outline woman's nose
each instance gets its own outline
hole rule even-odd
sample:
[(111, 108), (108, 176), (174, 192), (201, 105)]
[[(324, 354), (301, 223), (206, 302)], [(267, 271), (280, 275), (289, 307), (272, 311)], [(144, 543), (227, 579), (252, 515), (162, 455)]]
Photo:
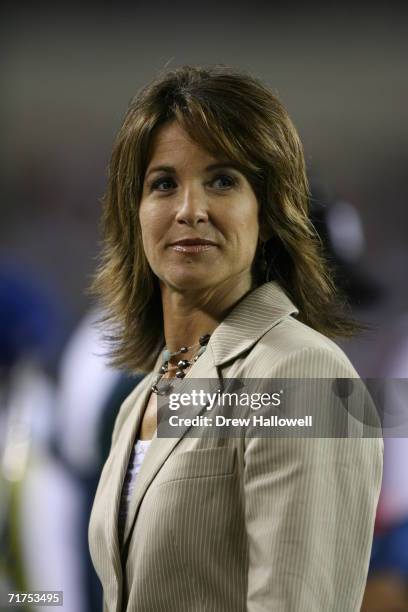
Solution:
[(184, 223), (193, 226), (201, 222), (208, 222), (208, 205), (206, 195), (199, 189), (190, 189), (192, 188), (184, 190), (176, 215), (176, 221), (182, 224)]

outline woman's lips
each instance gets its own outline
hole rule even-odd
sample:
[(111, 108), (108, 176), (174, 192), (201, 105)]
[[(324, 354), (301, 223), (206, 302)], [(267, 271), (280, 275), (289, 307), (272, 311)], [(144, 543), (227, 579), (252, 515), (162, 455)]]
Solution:
[(183, 253), (198, 253), (206, 251), (215, 248), (216, 244), (174, 244), (170, 246), (175, 251)]

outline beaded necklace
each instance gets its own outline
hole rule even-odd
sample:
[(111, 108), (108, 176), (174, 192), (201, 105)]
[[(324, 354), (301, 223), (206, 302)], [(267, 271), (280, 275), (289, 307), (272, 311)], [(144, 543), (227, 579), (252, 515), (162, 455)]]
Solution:
[[(184, 378), (186, 374), (185, 370), (194, 364), (205, 351), (211, 335), (207, 333), (199, 338), (199, 342), (189, 346), (184, 346), (176, 351), (172, 352), (165, 348), (162, 353), (162, 364), (157, 374), (156, 374), (154, 382), (151, 388), (152, 392), (158, 395), (167, 395), (172, 386), (170, 382), (159, 390), (158, 385), (165, 373), (176, 370), (175, 376), (180, 379)], [(182, 359), (175, 365), (171, 366), (169, 363), (172, 357), (185, 353), (193, 349), (197, 349), (191, 360)]]

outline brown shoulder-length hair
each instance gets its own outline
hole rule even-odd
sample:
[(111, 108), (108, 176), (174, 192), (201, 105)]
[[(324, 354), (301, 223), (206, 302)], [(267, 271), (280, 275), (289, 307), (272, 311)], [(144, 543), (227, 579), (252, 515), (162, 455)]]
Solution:
[(104, 313), (98, 323), (110, 331), (104, 334), (109, 346), (108, 355), (111, 365), (133, 371), (150, 371), (164, 342), (162, 306), (158, 280), (150, 268), (143, 249), (138, 211), (153, 138), (160, 126), (172, 120), (178, 121), (192, 139), (216, 157), (223, 156), (239, 165), (253, 188), (259, 202), (259, 221), (265, 237), (259, 245), (253, 266), (254, 282), (258, 285), (273, 279), (277, 281), (299, 309), (298, 318), (307, 325), (330, 337), (351, 335), (362, 328), (346, 314), (347, 302), (334, 285), (334, 274), (325, 259), (321, 241), (308, 218), (309, 192), (302, 146), (297, 132), (284, 107), (267, 86), (249, 74), (220, 65), (208, 67), (183, 66), (160, 76), (141, 90), (131, 102), (114, 144), (110, 165), (108, 188), (103, 200), (102, 228), (103, 238), (100, 261), (88, 292), (100, 299)]

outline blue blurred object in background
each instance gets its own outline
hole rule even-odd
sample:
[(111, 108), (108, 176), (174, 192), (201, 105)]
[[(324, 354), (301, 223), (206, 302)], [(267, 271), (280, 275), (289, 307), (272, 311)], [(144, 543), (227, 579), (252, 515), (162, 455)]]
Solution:
[(26, 272), (18, 265), (12, 263), (0, 266), (0, 368), (7, 373), (22, 357), (32, 359), (39, 363), (47, 370), (54, 370), (55, 362), (62, 347), (67, 331), (68, 318), (56, 293)]

